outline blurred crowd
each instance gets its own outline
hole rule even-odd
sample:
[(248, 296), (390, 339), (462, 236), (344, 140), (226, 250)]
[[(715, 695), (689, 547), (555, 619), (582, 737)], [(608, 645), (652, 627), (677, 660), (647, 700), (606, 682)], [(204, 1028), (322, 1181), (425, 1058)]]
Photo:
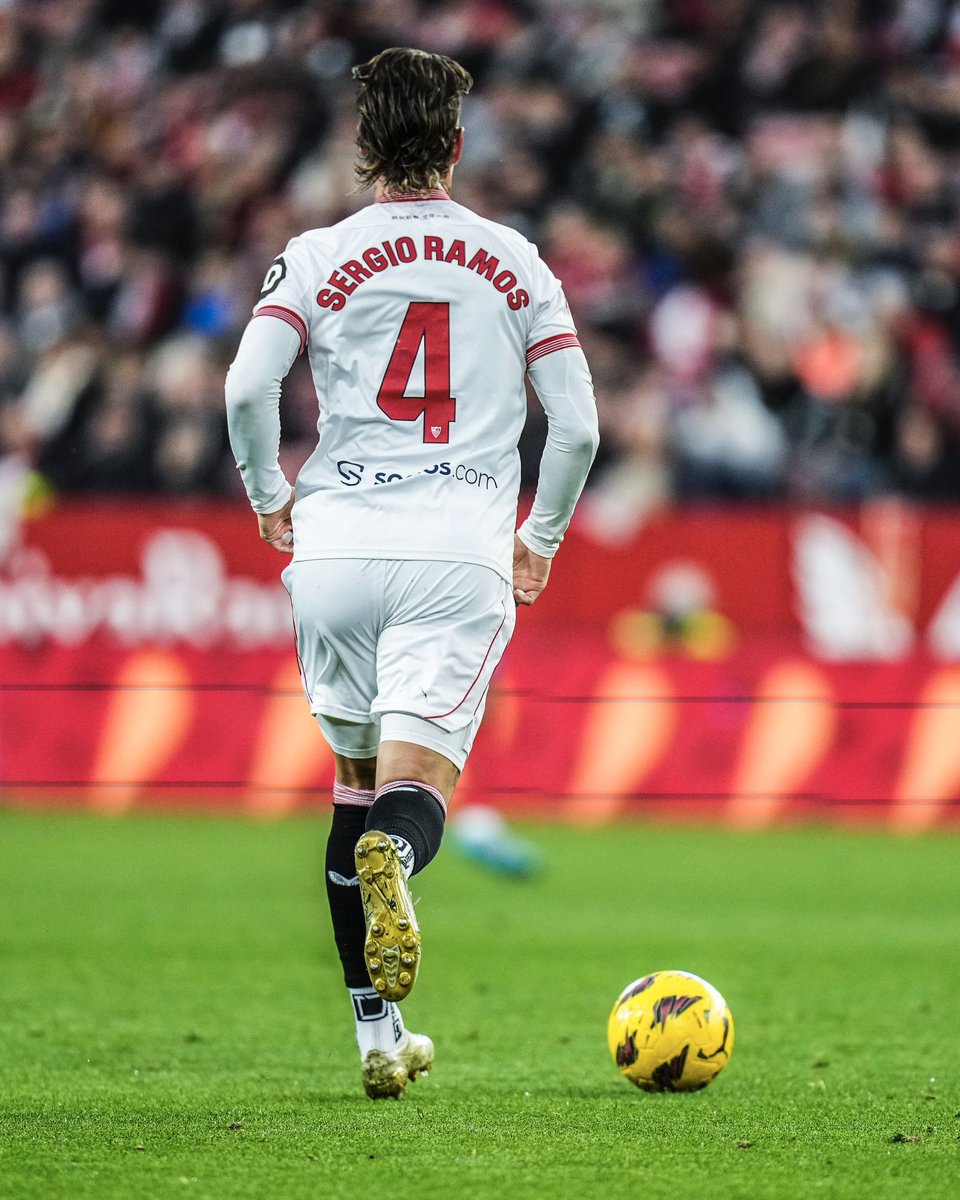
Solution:
[[(240, 491), (225, 433), (222, 381), (267, 266), (292, 234), (337, 221), (370, 199), (353, 191), (354, 94), (349, 67), (389, 45), (416, 45), (454, 55), (473, 72), (477, 86), (465, 105), (466, 151), (454, 183), (457, 200), (532, 237), (564, 284), (594, 375), (604, 436), (587, 507), (601, 526), (615, 530), (676, 499), (848, 502), (891, 493), (934, 502), (960, 498), (960, 2), (939, 0), (136, 0), (0, 0), (0, 465), (25, 464), (58, 492), (221, 495)], [(283, 406), (286, 467), (292, 475), (313, 444), (317, 401), (302, 359), (288, 379)], [(521, 448), (525, 481), (534, 480), (544, 421), (534, 405)]]

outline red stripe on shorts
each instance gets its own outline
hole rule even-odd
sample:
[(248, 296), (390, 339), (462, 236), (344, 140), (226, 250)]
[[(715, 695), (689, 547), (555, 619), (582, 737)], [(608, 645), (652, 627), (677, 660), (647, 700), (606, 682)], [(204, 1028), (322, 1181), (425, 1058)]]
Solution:
[(480, 678), (489, 655), (506, 619), (506, 609), (504, 615), (491, 641), (485, 654), (478, 672), (459, 703), (446, 713), (433, 715), (426, 718), (428, 720), (434, 720), (443, 718), (453, 714), (466, 700)]

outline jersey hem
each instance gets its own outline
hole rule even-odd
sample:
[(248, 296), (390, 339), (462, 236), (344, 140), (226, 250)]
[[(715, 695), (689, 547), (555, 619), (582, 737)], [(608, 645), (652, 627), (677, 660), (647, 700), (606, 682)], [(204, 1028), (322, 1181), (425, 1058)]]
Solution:
[(502, 579), (512, 586), (512, 571), (506, 571), (501, 563), (491, 557), (453, 552), (446, 553), (434, 548), (419, 550), (405, 548), (403, 551), (375, 548), (352, 549), (343, 548), (303, 551), (295, 548), (293, 562), (318, 560), (359, 559), (401, 561), (433, 561), (457, 563), (482, 566), (492, 570)]

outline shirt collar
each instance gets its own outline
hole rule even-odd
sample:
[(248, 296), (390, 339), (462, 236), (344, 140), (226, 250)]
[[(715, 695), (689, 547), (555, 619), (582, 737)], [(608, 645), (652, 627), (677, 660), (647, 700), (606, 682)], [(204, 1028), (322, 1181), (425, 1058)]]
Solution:
[(385, 203), (439, 201), (450, 201), (450, 196), (443, 188), (436, 188), (424, 193), (408, 191), (393, 192), (379, 197), (375, 202), (381, 204)]

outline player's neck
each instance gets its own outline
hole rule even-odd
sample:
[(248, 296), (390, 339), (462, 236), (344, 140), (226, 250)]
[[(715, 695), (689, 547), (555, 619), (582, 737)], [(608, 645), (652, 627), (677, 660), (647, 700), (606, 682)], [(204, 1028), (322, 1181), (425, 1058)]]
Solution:
[(449, 200), (453, 172), (451, 168), (437, 187), (425, 189), (399, 188), (388, 187), (380, 178), (374, 182), (374, 197), (376, 202), (389, 202), (393, 200)]

